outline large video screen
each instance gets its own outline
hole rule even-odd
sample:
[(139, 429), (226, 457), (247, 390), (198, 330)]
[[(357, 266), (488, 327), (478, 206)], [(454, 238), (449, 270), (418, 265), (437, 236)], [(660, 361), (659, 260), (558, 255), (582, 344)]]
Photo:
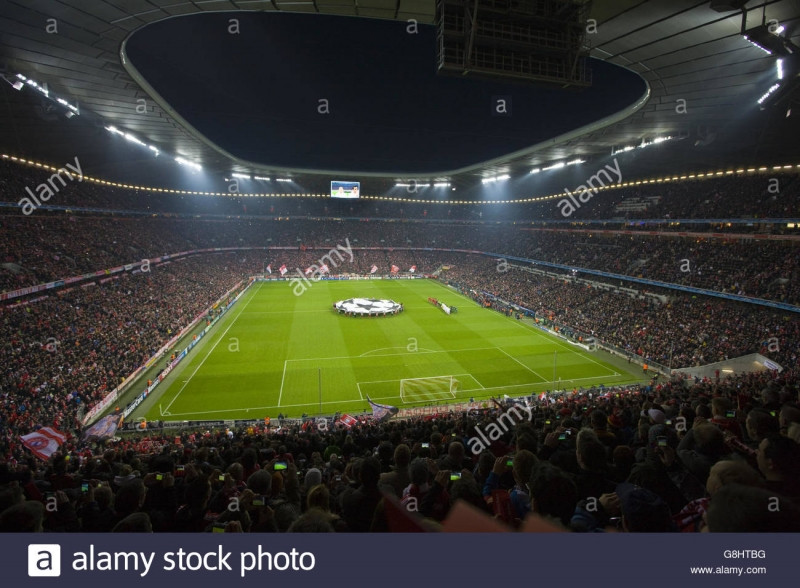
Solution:
[(343, 198), (356, 199), (360, 197), (360, 182), (346, 181), (331, 181), (331, 198)]

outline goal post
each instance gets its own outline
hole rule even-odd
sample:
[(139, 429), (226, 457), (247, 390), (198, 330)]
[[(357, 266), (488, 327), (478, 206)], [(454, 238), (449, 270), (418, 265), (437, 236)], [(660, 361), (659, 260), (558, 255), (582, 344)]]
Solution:
[(419, 378), (400, 379), (400, 398), (405, 403), (432, 401), (441, 401), (455, 398), (461, 389), (461, 382), (454, 376), (439, 376)]

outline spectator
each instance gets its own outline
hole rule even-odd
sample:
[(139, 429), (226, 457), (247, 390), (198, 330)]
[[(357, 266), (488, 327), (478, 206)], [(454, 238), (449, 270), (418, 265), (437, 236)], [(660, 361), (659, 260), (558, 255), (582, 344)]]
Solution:
[(800, 447), (792, 440), (784, 436), (773, 434), (764, 439), (759, 446), (757, 457), (758, 467), (766, 481), (766, 488), (771, 491), (788, 497), (794, 500), (800, 500)]
[(354, 532), (365, 532), (369, 531), (375, 509), (381, 499), (381, 495), (378, 486), (380, 475), (380, 463), (375, 457), (369, 457), (362, 460), (359, 475), (360, 485), (355, 489), (350, 489), (341, 495), (340, 501), (343, 517), (349, 529)]
[(737, 484), (727, 484), (715, 494), (705, 515), (708, 531), (715, 533), (734, 533), (749, 532), (768, 533), (795, 532), (800, 531), (800, 509), (790, 500), (780, 496), (767, 489)]

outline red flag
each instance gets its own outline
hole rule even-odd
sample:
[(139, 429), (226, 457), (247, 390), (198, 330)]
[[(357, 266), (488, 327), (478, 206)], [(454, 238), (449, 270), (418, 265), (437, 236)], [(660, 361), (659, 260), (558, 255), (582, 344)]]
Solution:
[(409, 271), (412, 273), (416, 272), (417, 266), (415, 265), (413, 265), (410, 269)]
[(373, 274), (377, 272), (378, 271), (378, 267), (377, 266), (373, 264), (370, 271), (370, 274)]
[(284, 264), (280, 266), (279, 271), (281, 275), (282, 276), (286, 274), (288, 270), (287, 269), (285, 264)]
[(45, 461), (51, 457), (66, 440), (66, 435), (55, 429), (48, 427), (43, 427), (37, 431), (20, 437), (23, 441), (23, 445), (41, 459)]
[(392, 265), (391, 268), (391, 273), (395, 273), (399, 272), (399, 267), (395, 265)]
[(351, 428), (358, 423), (357, 419), (347, 414), (345, 414), (340, 417), (339, 421), (347, 428)]
[(313, 271), (311, 267), (310, 266), (304, 271), (305, 275), (308, 275), (312, 273)]

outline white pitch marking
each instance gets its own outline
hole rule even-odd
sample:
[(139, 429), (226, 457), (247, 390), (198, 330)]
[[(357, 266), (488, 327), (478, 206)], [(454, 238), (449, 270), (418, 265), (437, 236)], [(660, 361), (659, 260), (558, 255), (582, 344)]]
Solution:
[(225, 335), (236, 322), (241, 315), (252, 300), (256, 297), (262, 286), (259, 284), (259, 290), (251, 296), (249, 300), (245, 304), (240, 311), (232, 321), (197, 367), (172, 400), (166, 407), (167, 412), (171, 406), (180, 395), (188, 383), (202, 366), (217, 346), (223, 339)]

